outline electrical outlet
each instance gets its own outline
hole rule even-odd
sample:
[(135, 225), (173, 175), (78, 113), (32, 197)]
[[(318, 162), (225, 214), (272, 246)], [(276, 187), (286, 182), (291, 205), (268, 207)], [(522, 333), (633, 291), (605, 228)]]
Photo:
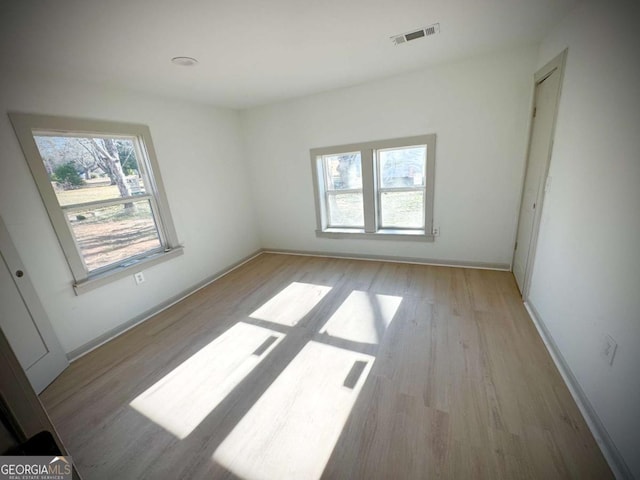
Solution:
[(438, 237), (436, 236), (440, 236), (440, 230), (439, 226), (434, 226), (432, 229), (432, 235)]
[(134, 276), (135, 281), (138, 285), (145, 282), (145, 278), (143, 272), (137, 272), (139, 273), (135, 273)]
[(604, 338), (602, 350), (602, 355), (607, 361), (612, 366), (617, 350), (617, 343), (613, 338), (608, 335), (607, 334)]

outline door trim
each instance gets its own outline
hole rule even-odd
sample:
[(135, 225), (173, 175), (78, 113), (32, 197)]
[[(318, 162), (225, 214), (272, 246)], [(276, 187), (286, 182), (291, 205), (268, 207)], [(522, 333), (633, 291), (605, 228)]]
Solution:
[[(536, 87), (557, 70), (559, 76), (559, 84), (556, 96), (550, 135), (551, 139), (549, 149), (544, 167), (544, 173), (537, 192), (534, 219), (529, 247), (529, 252), (525, 268), (523, 288), (521, 292), (523, 300), (527, 300), (529, 292), (536, 250), (541, 217), (544, 206), (544, 199), (545, 191), (554, 144), (555, 133), (566, 63), (568, 49), (566, 49), (534, 73), (533, 94), (533, 99), (530, 112), (530, 123), (527, 147), (527, 155), (522, 182), (521, 200), (518, 209), (520, 213), (524, 196), (524, 187), (526, 179), (527, 166), (529, 162), (534, 124), (533, 119), (536, 102)], [(520, 218), (519, 214), (515, 235), (515, 242), (517, 240)], [(513, 272), (515, 254), (515, 247), (511, 263)]]

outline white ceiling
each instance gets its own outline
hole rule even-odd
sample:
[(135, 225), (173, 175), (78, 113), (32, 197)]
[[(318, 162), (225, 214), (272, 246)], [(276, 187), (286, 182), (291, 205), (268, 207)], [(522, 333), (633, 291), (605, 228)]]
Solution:
[[(433, 64), (538, 41), (581, 0), (187, 0), (1, 0), (0, 5), (0, 68), (73, 78), (200, 101), (223, 106), (243, 108), (351, 85), (418, 69)], [(394, 47), (388, 37), (437, 22), (441, 25), (441, 34)], [(174, 56), (194, 56), (201, 62), (195, 67), (177, 67), (169, 61)]]

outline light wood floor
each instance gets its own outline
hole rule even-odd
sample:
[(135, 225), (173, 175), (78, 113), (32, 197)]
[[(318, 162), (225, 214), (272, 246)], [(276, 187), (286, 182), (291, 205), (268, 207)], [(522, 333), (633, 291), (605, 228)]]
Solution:
[(85, 479), (277, 479), (493, 479), (612, 478), (612, 474), (521, 303), (512, 274), (503, 272), (267, 254), (263, 254), (220, 280), (72, 364), (40, 397)]

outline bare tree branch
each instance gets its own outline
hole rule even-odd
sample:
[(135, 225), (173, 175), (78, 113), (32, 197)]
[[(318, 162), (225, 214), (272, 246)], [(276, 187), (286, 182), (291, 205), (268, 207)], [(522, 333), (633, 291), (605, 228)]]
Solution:
[(115, 160), (109, 152), (102, 146), (98, 143), (96, 139), (92, 138), (91, 141), (92, 143), (98, 151), (98, 152), (111, 160)]

